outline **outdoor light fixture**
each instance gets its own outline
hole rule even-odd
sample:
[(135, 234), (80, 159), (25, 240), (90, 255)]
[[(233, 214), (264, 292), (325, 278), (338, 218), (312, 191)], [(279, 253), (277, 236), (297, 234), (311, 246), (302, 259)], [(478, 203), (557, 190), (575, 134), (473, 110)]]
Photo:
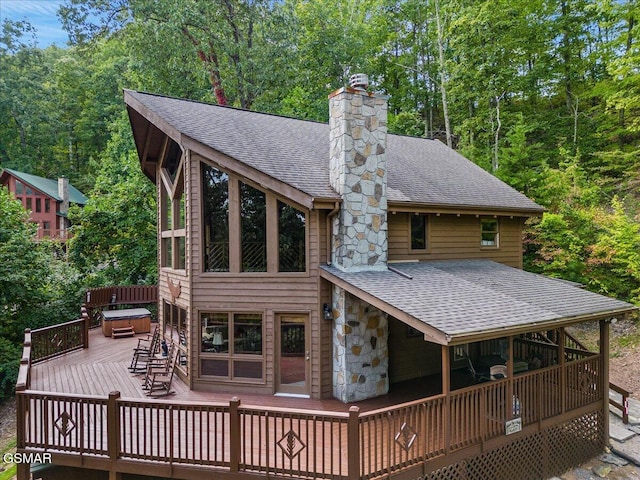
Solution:
[(333, 314), (329, 304), (327, 303), (326, 302), (323, 306), (323, 316), (324, 320), (333, 320)]

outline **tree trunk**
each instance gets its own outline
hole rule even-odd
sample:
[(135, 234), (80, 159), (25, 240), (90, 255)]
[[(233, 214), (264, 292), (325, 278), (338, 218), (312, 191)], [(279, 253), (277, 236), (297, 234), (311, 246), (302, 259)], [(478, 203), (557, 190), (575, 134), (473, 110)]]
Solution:
[(443, 114), (444, 119), (447, 143), (448, 147), (453, 148), (452, 138), (449, 115), (448, 108), (446, 85), (445, 63), (443, 39), (443, 28), (440, 16), (439, 0), (435, 0), (436, 20), (437, 25), (439, 58), (439, 62), (440, 90), (442, 98)]

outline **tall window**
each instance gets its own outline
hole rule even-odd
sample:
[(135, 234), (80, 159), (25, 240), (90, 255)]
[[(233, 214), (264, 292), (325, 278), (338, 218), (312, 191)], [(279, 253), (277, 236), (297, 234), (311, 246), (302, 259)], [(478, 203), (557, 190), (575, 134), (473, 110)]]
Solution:
[(240, 181), (240, 203), (241, 225), (241, 239), (242, 271), (249, 272), (267, 272), (267, 250), (266, 239), (267, 235), (266, 194)]
[(179, 354), (179, 364), (183, 369), (187, 370), (188, 347), (187, 334), (188, 330), (187, 319), (187, 311), (183, 308), (164, 301), (164, 336), (172, 341), (177, 346)]
[(217, 312), (213, 313), (201, 313), (201, 354), (200, 358), (201, 366), (201, 375), (208, 376), (222, 377), (230, 380), (237, 379), (243, 379), (262, 380), (264, 367), (263, 346), (263, 324), (262, 315), (258, 313), (238, 313)]
[(411, 250), (427, 250), (427, 214), (415, 214), (411, 216)]
[(24, 194), (24, 186), (22, 182), (18, 180), (16, 180), (15, 183), (15, 192), (17, 195), (21, 195)]
[(204, 270), (208, 272), (229, 272), (229, 179), (227, 174), (206, 164), (202, 163), (204, 222)]
[(481, 246), (486, 247), (497, 247), (499, 244), (499, 223), (497, 219), (481, 219)]
[(167, 154), (163, 161), (161, 173), (162, 178), (161, 189), (161, 259), (163, 267), (182, 270), (186, 269), (186, 261), (185, 238), (186, 234), (185, 225), (186, 208), (184, 196), (184, 165), (182, 153), (178, 144), (172, 141)]
[(306, 269), (305, 249), (306, 239), (306, 218), (305, 213), (285, 203), (277, 201), (278, 214), (279, 256), (278, 260), (280, 272), (304, 272)]

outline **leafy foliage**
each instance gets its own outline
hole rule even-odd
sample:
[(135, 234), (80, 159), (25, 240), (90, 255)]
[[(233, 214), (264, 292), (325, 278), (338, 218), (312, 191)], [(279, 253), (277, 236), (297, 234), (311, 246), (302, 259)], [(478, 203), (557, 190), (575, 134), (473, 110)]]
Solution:
[(157, 282), (156, 249), (156, 214), (155, 187), (141, 172), (137, 157), (132, 147), (131, 131), (126, 118), (122, 117), (118, 123), (114, 124), (110, 142), (103, 155), (103, 161), (87, 205), (83, 208), (74, 206), (68, 214), (74, 224), (73, 237), (69, 243), (69, 258), (80, 271), (87, 286), (151, 283)]

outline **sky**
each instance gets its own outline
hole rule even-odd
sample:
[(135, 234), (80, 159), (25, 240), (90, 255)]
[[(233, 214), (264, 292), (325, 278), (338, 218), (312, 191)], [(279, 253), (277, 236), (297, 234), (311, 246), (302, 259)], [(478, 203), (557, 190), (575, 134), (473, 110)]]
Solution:
[(38, 48), (45, 48), (50, 45), (54, 44), (60, 47), (65, 47), (68, 40), (68, 36), (62, 28), (61, 23), (56, 14), (57, 10), (64, 0), (0, 0), (0, 20), (8, 19), (16, 21), (25, 20), (29, 21), (36, 30)]

